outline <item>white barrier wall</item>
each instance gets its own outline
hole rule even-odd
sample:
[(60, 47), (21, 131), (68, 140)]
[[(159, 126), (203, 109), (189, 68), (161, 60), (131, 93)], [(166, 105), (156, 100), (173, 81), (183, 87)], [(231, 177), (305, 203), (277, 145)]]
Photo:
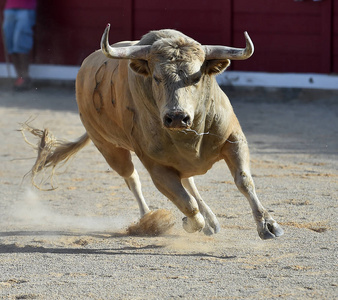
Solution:
[[(231, 71), (226, 71), (218, 76), (217, 80), (220, 85), (247, 86), (267, 87), (294, 88), (328, 89), (334, 90), (338, 90), (338, 75), (315, 74), (305, 73), (275, 73), (253, 72)], [(78, 71), (80, 66), (41, 65), (33, 65), (30, 66), (30, 74), (33, 79), (60, 80), (75, 80)], [(8, 66), (4, 63), (0, 63), (0, 78), (15, 77), (15, 72), (13, 67), (11, 64), (8, 73)]]

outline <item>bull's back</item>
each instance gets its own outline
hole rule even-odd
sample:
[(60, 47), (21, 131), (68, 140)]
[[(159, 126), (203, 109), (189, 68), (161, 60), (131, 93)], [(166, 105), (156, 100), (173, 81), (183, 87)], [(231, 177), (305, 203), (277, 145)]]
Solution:
[(116, 60), (107, 58), (100, 50), (88, 56), (83, 62), (76, 79), (76, 98), (81, 119), (89, 135), (95, 144), (109, 142), (122, 147), (132, 150), (129, 140), (129, 133), (132, 125), (127, 121), (132, 119), (132, 116), (127, 116), (132, 113), (128, 109), (128, 87), (123, 79), (127, 77), (127, 61)]

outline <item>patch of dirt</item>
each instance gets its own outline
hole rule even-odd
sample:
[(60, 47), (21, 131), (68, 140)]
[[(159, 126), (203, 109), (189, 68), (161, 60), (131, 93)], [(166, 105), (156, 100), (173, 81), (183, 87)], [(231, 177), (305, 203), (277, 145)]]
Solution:
[(327, 224), (326, 222), (311, 222), (307, 223), (289, 222), (280, 222), (280, 224), (286, 226), (290, 226), (298, 228), (303, 228), (311, 230), (316, 232), (321, 233), (325, 232), (331, 229)]

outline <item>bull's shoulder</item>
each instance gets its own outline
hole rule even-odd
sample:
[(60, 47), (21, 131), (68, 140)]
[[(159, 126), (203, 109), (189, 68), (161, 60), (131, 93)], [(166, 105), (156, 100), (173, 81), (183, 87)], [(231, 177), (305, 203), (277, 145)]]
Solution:
[(86, 58), (83, 62), (78, 73), (76, 78), (77, 84), (89, 84), (89, 86), (95, 85), (99, 82), (101, 82), (105, 79), (111, 80), (112, 75), (117, 68), (119, 64), (119, 60), (115, 60), (107, 58), (102, 52), (103, 51), (99, 50), (93, 53)]
[(100, 66), (107, 61), (108, 61), (108, 59), (103, 53), (101, 50), (97, 50), (89, 55), (89, 56), (85, 58), (81, 66), (80, 71), (89, 67), (95, 67)]
[[(100, 69), (102, 69), (102, 66), (108, 66), (107, 70), (109, 73), (109, 70), (114, 70), (119, 63), (119, 60), (115, 59), (110, 59), (106, 57), (100, 49), (92, 53), (86, 58), (84, 60), (79, 71), (80, 78), (83, 74), (80, 73), (86, 73), (90, 72), (91, 73), (95, 72)], [(122, 41), (111, 45), (114, 47), (125, 47), (134, 45), (138, 43), (138, 41)]]

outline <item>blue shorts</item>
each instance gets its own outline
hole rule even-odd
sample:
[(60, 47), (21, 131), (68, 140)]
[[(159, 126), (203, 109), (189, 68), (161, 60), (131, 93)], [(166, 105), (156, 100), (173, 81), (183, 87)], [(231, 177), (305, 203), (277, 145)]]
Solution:
[(33, 27), (35, 24), (36, 14), (35, 10), (19, 9), (6, 9), (4, 11), (3, 32), (4, 34), (7, 52), (10, 54), (15, 53), (29, 53), (33, 46)]

